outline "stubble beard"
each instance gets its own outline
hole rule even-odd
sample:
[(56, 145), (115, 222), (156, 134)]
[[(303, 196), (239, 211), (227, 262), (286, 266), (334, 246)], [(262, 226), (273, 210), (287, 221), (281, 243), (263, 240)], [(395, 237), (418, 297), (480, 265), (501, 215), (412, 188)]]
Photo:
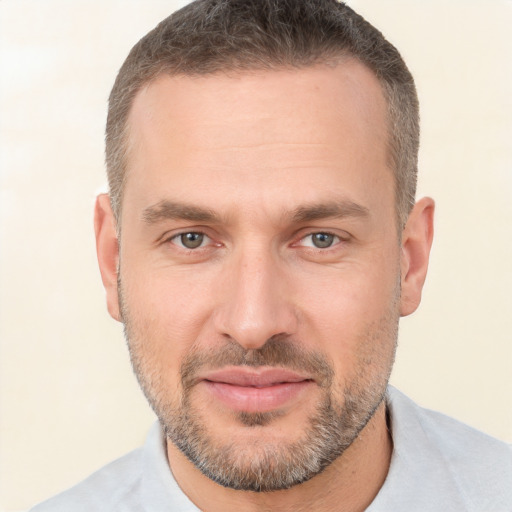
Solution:
[[(342, 455), (368, 423), (384, 399), (395, 353), (398, 325), (398, 314), (392, 311), (374, 325), (369, 326), (362, 342), (365, 349), (360, 355), (354, 381), (347, 383), (342, 390), (336, 384), (332, 365), (323, 354), (301, 350), (299, 343), (281, 336), (273, 337), (259, 350), (246, 350), (237, 343), (229, 339), (222, 348), (200, 352), (190, 352), (183, 361), (180, 368), (181, 397), (177, 398), (171, 396), (164, 383), (163, 373), (143, 348), (148, 340), (139, 335), (147, 329), (137, 329), (122, 299), (121, 302), (122, 317), (134, 372), (147, 399), (157, 416), (168, 439), (207, 477), (221, 485), (236, 490), (263, 492), (284, 490), (309, 480), (320, 473)], [(200, 369), (214, 369), (229, 366), (277, 366), (305, 372), (313, 376), (320, 389), (321, 396), (303, 428), (303, 433), (296, 442), (266, 437), (265, 432), (281, 416), (280, 412), (249, 413), (245, 412), (234, 413), (234, 418), (250, 435), (244, 440), (219, 441), (208, 428), (208, 420), (193, 403), (194, 379)], [(392, 354), (389, 349), (389, 342), (393, 343)]]

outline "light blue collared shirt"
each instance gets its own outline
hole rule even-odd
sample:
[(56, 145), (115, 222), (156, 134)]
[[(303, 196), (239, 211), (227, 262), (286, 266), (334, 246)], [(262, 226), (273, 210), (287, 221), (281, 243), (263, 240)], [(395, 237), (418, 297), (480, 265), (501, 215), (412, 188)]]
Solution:
[[(512, 512), (512, 447), (439, 413), (421, 408), (400, 392), (390, 386), (388, 391), (387, 404), (390, 417), (393, 442), (393, 454), (386, 481), (366, 512)], [(76, 486), (33, 508), (31, 512), (194, 512), (200, 511), (180, 489), (171, 472), (167, 460), (165, 438), (157, 422), (150, 431), (144, 446), (107, 465)]]

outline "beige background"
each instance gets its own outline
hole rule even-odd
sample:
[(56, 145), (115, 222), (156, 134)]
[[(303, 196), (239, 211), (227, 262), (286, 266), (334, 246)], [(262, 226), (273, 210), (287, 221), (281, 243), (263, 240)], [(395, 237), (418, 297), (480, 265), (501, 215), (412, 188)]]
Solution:
[[(25, 510), (28, 506), (76, 482), (101, 465), (140, 444), (153, 418), (131, 373), (120, 326), (108, 317), (95, 260), (91, 211), (95, 194), (104, 185), (103, 136), (107, 97), (116, 72), (132, 44), (181, 2), (149, 0), (0, 0), (1, 137), (0, 392), (0, 510)], [(402, 322), (399, 353), (392, 381), (423, 405), (441, 410), (496, 436), (512, 442), (511, 373), (512, 351), (512, 156), (510, 146), (512, 138), (512, 2), (508, 0), (361, 0), (348, 2), (382, 30), (402, 52), (416, 78), (422, 105), (422, 135), (420, 192), (437, 199), (437, 230), (429, 278), (420, 312)]]

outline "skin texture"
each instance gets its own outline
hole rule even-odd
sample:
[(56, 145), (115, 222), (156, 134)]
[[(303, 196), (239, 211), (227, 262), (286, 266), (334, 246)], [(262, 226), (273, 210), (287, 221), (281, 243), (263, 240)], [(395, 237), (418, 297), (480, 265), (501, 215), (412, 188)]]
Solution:
[[(419, 304), (432, 238), (433, 200), (418, 201), (401, 236), (397, 232), (392, 170), (388, 168), (385, 100), (376, 78), (361, 64), (348, 60), (335, 67), (315, 66), (298, 70), (283, 70), (200, 77), (161, 77), (138, 93), (130, 115), (129, 165), (121, 215), (120, 242), (107, 196), (98, 197), (95, 220), (99, 261), (110, 314), (125, 325), (132, 361), (141, 386), (173, 441), (167, 443), (170, 467), (183, 490), (201, 510), (365, 510), (385, 480), (392, 449), (382, 398), (394, 359), (398, 318), (413, 312)], [(270, 492), (252, 492), (223, 487), (203, 474), (175, 444), (185, 436), (200, 438), (199, 451), (216, 466), (238, 467), (240, 474), (275, 465), (279, 470), (299, 448), (308, 445), (312, 428), (328, 404), (340, 434), (335, 458), (302, 475), (303, 483)], [(237, 386), (242, 398), (223, 400), (209, 379), (213, 371), (236, 371), (257, 382), (271, 368), (292, 370), (304, 382), (279, 401), (276, 386), (255, 394), (253, 386)], [(186, 249), (186, 235), (199, 246)], [(325, 241), (327, 233), (327, 247), (316, 247), (313, 240)]]

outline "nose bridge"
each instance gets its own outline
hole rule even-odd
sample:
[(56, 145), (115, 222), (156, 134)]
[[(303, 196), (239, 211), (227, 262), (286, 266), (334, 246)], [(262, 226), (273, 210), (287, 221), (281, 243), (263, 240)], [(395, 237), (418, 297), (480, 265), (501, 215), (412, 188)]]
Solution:
[(257, 349), (264, 345), (267, 340), (276, 335), (288, 335), (294, 333), (296, 320), (294, 311), (287, 292), (287, 280), (277, 255), (265, 244), (253, 242), (237, 249), (233, 254), (230, 262), (225, 271), (229, 274), (226, 282), (228, 288), (223, 295), (224, 299), (217, 313), (217, 328), (221, 334), (229, 337), (247, 349)]

